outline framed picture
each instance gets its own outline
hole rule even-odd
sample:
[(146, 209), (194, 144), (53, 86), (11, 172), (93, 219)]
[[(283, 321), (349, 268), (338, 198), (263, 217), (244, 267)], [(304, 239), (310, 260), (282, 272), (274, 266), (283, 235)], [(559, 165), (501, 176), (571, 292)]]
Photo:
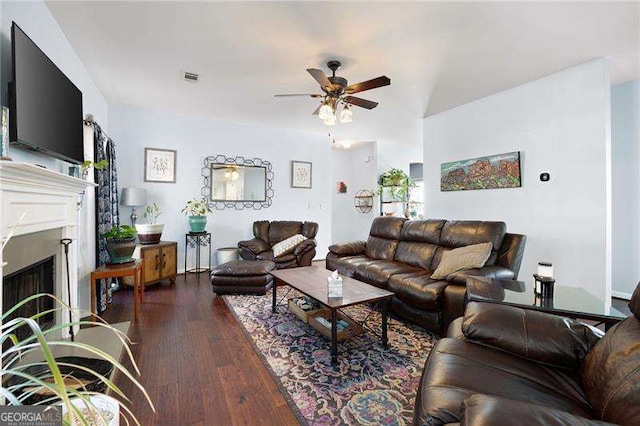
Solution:
[(516, 152), (507, 153), (457, 161), (441, 164), (441, 191), (451, 191), (508, 188), (516, 188), (521, 187), (520, 158), (520, 154), (517, 150)]
[(151, 182), (176, 183), (176, 150), (170, 150), (150, 148), (145, 148), (145, 167), (144, 182)]
[(291, 176), (291, 187), (296, 188), (312, 188), (312, 163), (310, 162), (292, 161)]

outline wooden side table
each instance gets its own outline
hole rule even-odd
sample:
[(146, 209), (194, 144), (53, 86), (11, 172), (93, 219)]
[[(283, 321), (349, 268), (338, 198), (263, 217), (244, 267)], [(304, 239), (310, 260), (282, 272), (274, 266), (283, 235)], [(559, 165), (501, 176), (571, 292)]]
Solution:
[(94, 322), (97, 316), (96, 307), (96, 290), (97, 280), (101, 279), (127, 277), (129, 276), (133, 277), (134, 301), (134, 320), (138, 321), (139, 311), (139, 303), (144, 302), (144, 287), (142, 284), (144, 281), (144, 259), (137, 259), (131, 263), (116, 265), (110, 265), (106, 264), (99, 267), (91, 273), (91, 311)]

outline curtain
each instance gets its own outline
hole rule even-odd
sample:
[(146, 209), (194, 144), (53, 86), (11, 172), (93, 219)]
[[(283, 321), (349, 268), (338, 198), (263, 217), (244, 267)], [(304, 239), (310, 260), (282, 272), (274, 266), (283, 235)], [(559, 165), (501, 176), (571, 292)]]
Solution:
[[(93, 122), (94, 136), (94, 162), (98, 162), (106, 159), (109, 163), (107, 167), (101, 170), (94, 169), (95, 182), (97, 183), (96, 192), (96, 267), (108, 262), (109, 258), (106, 248), (106, 241), (102, 235), (110, 230), (112, 226), (119, 225), (117, 175), (115, 143), (105, 134), (97, 123)], [(98, 313), (104, 312), (111, 298), (111, 291), (110, 284), (105, 280), (100, 280), (96, 293), (97, 301), (96, 305)]]

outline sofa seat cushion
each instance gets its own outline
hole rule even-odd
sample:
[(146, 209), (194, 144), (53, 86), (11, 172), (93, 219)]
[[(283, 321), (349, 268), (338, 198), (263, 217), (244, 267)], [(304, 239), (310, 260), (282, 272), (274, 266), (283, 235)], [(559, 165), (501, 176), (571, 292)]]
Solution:
[(446, 338), (439, 341), (433, 349), (426, 363), (416, 403), (416, 415), (415, 424), (435, 424), (455, 422), (460, 420), (462, 402), (467, 398), (477, 393), (530, 402), (557, 409), (588, 418), (593, 418), (594, 414), (581, 388), (577, 370), (571, 369), (561, 369), (550, 367), (521, 358), (499, 350), (458, 339)]
[(328, 254), (327, 259), (327, 268), (331, 270), (337, 270), (339, 274), (350, 277), (353, 277), (356, 269), (359, 265), (366, 264), (374, 262), (375, 261), (369, 258), (364, 255), (341, 257), (329, 256)]
[(392, 261), (376, 260), (378, 261), (361, 264), (357, 266), (354, 274), (354, 278), (381, 288), (387, 288), (389, 279), (392, 275), (408, 273), (418, 273), (422, 269), (401, 263)]
[(389, 280), (388, 290), (394, 292), (396, 298), (413, 307), (426, 310), (440, 310), (442, 306), (442, 299), (444, 290), (448, 284), (444, 281), (434, 280), (430, 278), (430, 271), (422, 271), (417, 273), (401, 274), (393, 275)]

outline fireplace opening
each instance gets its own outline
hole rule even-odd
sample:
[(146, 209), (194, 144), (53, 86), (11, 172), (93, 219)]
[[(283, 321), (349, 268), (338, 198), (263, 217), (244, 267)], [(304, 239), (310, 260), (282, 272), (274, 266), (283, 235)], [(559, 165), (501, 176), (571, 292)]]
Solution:
[[(55, 294), (55, 257), (52, 256), (4, 277), (3, 278), (3, 309), (7, 311), (28, 297), (40, 293)], [(53, 309), (55, 304), (53, 299), (49, 297), (40, 297), (25, 304), (10, 315), (5, 322), (18, 317), (29, 317)], [(42, 330), (52, 327), (55, 322), (55, 312), (50, 312), (36, 319)], [(16, 330), (16, 336), (21, 340), (31, 335), (30, 329), (25, 325)]]

